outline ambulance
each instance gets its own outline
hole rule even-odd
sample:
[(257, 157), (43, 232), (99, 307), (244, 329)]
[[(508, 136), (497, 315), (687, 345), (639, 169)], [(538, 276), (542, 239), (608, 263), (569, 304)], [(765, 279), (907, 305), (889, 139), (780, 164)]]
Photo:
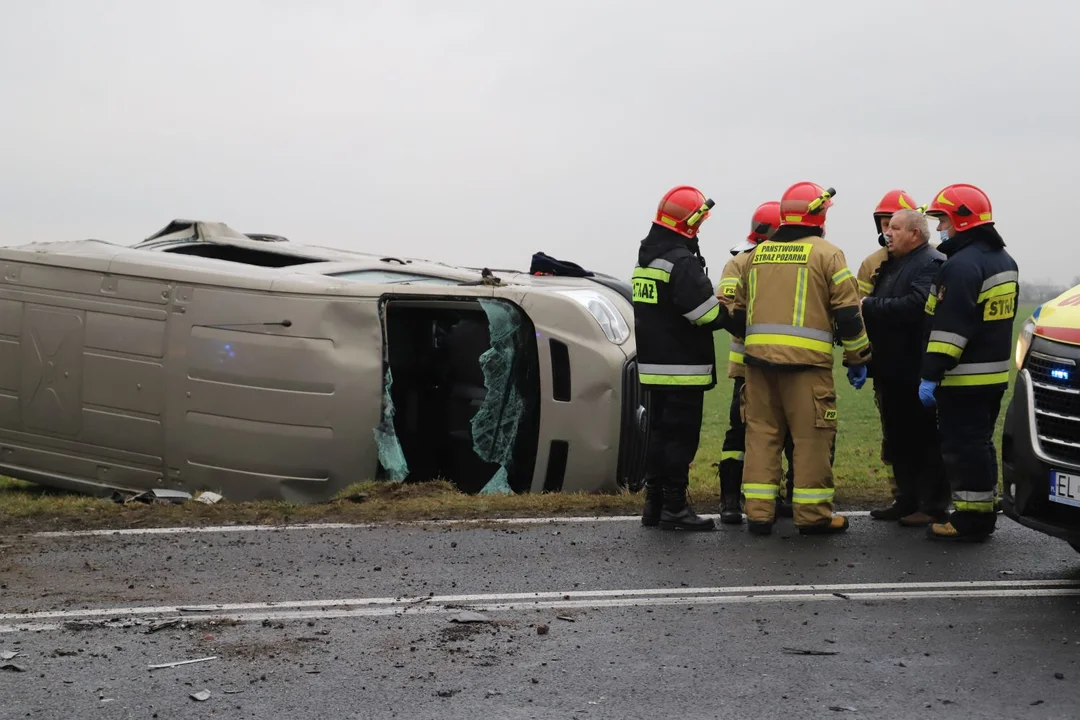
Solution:
[(1003, 513), (1029, 528), (1066, 541), (1080, 553), (1080, 289), (1079, 285), (1039, 307), (1022, 324), (1016, 344), (1015, 361), (1018, 369), (1013, 397), (1007, 409), (1001, 446), (1004, 487), (1001, 502)]

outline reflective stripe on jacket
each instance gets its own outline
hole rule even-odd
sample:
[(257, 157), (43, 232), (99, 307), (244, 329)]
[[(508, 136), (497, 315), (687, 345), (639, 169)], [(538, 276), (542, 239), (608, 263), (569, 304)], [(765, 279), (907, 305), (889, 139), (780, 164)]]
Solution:
[[(928, 317), (928, 334), (922, 362), (922, 378), (940, 383), (941, 387), (982, 387), (1008, 385), (1013, 345), (1012, 334), (1019, 291), (1018, 266), (1004, 248), (996, 248), (978, 238), (953, 252), (941, 266), (926, 302), (925, 312)], [(961, 233), (956, 239), (964, 239)]]
[(745, 362), (751, 364), (833, 367), (834, 321), (843, 343), (845, 359), (849, 364), (864, 364), (870, 360), (870, 346), (859, 309), (859, 293), (855, 276), (848, 267), (842, 251), (827, 241), (796, 226), (781, 226), (772, 239), (761, 243), (751, 252), (736, 292), (733, 326), (745, 320)]

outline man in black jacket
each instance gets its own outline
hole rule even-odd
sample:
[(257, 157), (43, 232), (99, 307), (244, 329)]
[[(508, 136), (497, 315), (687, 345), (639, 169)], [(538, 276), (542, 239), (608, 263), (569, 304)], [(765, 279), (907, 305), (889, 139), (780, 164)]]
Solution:
[(704, 393), (716, 385), (714, 331), (723, 328), (729, 314), (717, 298), (698, 245), (698, 232), (713, 204), (696, 188), (681, 185), (663, 195), (649, 233), (641, 243), (632, 281), (639, 381), (650, 397), (649, 435), (645, 461), (645, 504), (642, 525), (685, 530), (715, 530), (714, 520), (696, 515), (687, 499), (690, 466), (696, 454), (700, 438)]
[(883, 428), (892, 448), (893, 469), (897, 487), (892, 506), (871, 511), (874, 518), (897, 521), (906, 526), (925, 526), (946, 518), (949, 497), (935, 412), (918, 400), (921, 362), (925, 344), (925, 306), (933, 281), (946, 257), (929, 245), (930, 233), (926, 217), (916, 210), (904, 209), (894, 213), (885, 232), (889, 256), (882, 265), (872, 293), (862, 300), (862, 311), (868, 335), (874, 348), (872, 365), (875, 387), (880, 389)]

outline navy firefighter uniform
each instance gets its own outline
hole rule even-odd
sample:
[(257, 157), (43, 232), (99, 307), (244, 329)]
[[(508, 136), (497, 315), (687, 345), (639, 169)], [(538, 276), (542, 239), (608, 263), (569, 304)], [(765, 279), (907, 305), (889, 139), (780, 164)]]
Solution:
[(694, 187), (680, 186), (672, 189), (661, 199), (649, 233), (641, 243), (632, 279), (639, 382), (649, 395), (649, 432), (645, 462), (645, 502), (641, 523), (666, 529), (715, 530), (714, 521), (696, 515), (688, 500), (689, 469), (699, 446), (705, 392), (717, 383), (713, 331), (723, 328), (729, 314), (719, 301), (698, 246), (698, 232), (713, 203)]
[(931, 524), (927, 531), (933, 539), (984, 541), (995, 529), (995, 492), (998, 475), (996, 449), (993, 437), (1004, 393), (1008, 386), (1014, 322), (1019, 291), (1018, 268), (993, 224), (991, 202), (985, 193), (972, 185), (954, 184), (940, 191), (925, 213), (938, 219), (943, 239), (937, 250), (947, 255), (928, 296), (929, 334), (923, 360), (919, 396), (925, 406), (937, 405), (943, 459), (951, 488), (953, 509), (947, 522)]

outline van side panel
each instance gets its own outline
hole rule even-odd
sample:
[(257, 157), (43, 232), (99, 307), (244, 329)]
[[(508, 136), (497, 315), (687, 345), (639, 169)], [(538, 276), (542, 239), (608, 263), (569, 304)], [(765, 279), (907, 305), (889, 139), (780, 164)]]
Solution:
[(164, 393), (163, 368), (167, 285), (161, 281), (113, 277), (101, 272), (7, 263), (0, 289), (0, 471), (65, 488), (103, 492), (119, 487), (153, 487), (162, 476), (164, 451), (163, 409)]
[(375, 477), (377, 450), (372, 432), (380, 417), (382, 392), (382, 332), (375, 298), (270, 293), (270, 278), (238, 277), (237, 283), (207, 274), (204, 282), (230, 283), (224, 287), (194, 282), (191, 268), (177, 269), (177, 279), (139, 277), (134, 262), (124, 266), (131, 276), (109, 273), (109, 261), (71, 256), (72, 268), (33, 264), (33, 253), (25, 263), (7, 259), (0, 266), (0, 473), (62, 488), (105, 494), (115, 489), (138, 490), (166, 487), (194, 492), (211, 488), (231, 500), (280, 499), (309, 503), (326, 500), (352, 482)]
[(325, 500), (350, 483), (374, 477), (377, 459), (372, 430), (380, 418), (382, 383), (382, 338), (376, 301), (360, 298), (273, 295), (237, 289), (183, 286), (170, 321), (169, 348), (182, 347), (169, 371), (169, 450), (167, 454), (170, 479), (191, 490), (210, 489), (234, 500), (281, 499), (302, 502)]

